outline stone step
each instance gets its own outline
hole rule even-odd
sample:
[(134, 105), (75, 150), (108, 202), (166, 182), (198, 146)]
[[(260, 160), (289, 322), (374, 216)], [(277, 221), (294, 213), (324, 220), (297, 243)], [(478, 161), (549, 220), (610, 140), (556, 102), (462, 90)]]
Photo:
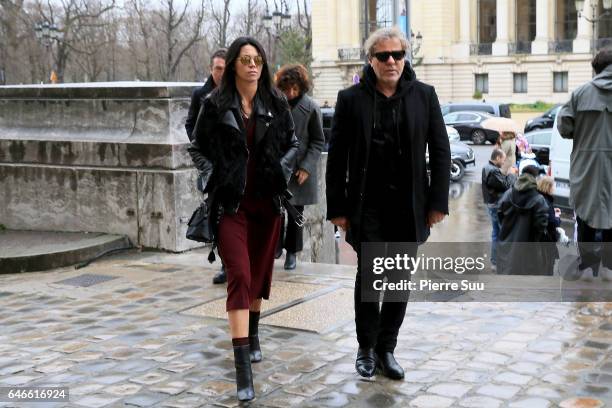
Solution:
[(127, 236), (104, 234), (106, 233), (27, 231), (5, 230), (0, 232), (0, 274), (40, 271), (77, 264), (91, 259), (108, 251), (132, 247)]

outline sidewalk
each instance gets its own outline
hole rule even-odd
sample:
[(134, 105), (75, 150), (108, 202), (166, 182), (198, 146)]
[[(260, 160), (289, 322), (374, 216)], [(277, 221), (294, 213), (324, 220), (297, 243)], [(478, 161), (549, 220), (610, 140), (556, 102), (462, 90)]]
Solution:
[[(406, 370), (405, 381), (392, 381), (380, 376), (363, 382), (354, 372), (356, 345), (353, 317), (353, 294), (354, 266), (300, 264), (291, 274), (282, 270), (282, 261), (277, 261), (271, 300), (265, 303), (260, 330), (264, 361), (254, 366), (257, 399), (249, 406), (276, 407), (489, 407), (593, 407), (612, 406), (612, 303), (410, 303), (395, 355)], [(161, 407), (236, 406), (233, 360), (226, 322), (224, 316), (225, 286), (210, 283), (217, 266), (204, 265), (207, 252), (202, 250), (181, 254), (130, 252), (99, 261), (83, 269), (63, 268), (48, 272), (0, 275), (0, 386), (70, 386), (69, 404), (32, 404), (28, 406), (157, 406)], [(0, 407), (18, 406), (11, 403), (0, 403)]]

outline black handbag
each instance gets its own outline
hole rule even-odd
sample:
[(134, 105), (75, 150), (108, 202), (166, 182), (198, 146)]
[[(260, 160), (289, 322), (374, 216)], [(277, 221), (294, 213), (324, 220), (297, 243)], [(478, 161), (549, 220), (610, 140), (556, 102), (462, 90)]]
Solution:
[(211, 219), (210, 207), (205, 200), (200, 205), (194, 212), (189, 221), (186, 236), (187, 239), (199, 242), (210, 243), (215, 241), (215, 235), (210, 221)]

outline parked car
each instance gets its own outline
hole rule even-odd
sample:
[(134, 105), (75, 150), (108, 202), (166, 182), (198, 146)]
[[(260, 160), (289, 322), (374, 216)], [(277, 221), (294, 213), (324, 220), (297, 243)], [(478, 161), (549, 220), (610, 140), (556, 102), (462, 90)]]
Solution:
[(536, 156), (536, 160), (542, 165), (549, 166), (549, 161), (550, 149), (552, 134), (552, 129), (547, 129), (543, 130), (538, 130), (530, 132), (524, 135), (527, 140), (532, 151)]
[(557, 104), (552, 108), (547, 111), (540, 116), (528, 120), (525, 125), (524, 132), (527, 133), (535, 130), (542, 129), (552, 128), (555, 119), (558, 112), (561, 107), (561, 104)]
[[(450, 141), (451, 157), (451, 171), (450, 169), (451, 181), (455, 182), (461, 180), (465, 173), (465, 168), (469, 165), (475, 166), (475, 155), (473, 150), (469, 146), (464, 143)], [(428, 171), (429, 173), (429, 156), (427, 151), (426, 161)]]
[(511, 118), (510, 105), (496, 102), (483, 102), (467, 101), (469, 102), (450, 103), (443, 105), (441, 108), (443, 116), (449, 113), (463, 111), (472, 111), (489, 113), (494, 116)]
[[(325, 138), (325, 144), (324, 151), (328, 151), (329, 141), (331, 134), (331, 129), (332, 121), (335, 110), (334, 108), (321, 108), (321, 111), (323, 130)], [(450, 126), (446, 126), (447, 133), (450, 141), (460, 141), (460, 136), (456, 129)]]
[(495, 116), (482, 112), (463, 111), (450, 113), (444, 116), (444, 121), (447, 126), (451, 126), (459, 132), (460, 140), (469, 140), (476, 144), (483, 144), (488, 141), (495, 145), (500, 133), (494, 130), (486, 129), (482, 127), (482, 122)]
[(570, 209), (569, 199), (570, 187), (570, 158), (573, 147), (573, 140), (562, 138), (557, 128), (557, 117), (556, 116), (551, 132), (551, 139), (550, 146), (548, 174), (554, 178), (555, 184), (555, 189), (553, 195), (556, 205), (562, 208)]
[(460, 141), (460, 136), (457, 130), (454, 128), (450, 126), (446, 126), (447, 134), (450, 142), (456, 142)]

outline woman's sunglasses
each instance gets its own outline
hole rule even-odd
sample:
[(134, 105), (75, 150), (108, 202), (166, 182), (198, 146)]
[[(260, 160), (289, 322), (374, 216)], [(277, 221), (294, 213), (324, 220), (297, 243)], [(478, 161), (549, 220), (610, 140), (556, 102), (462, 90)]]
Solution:
[(257, 67), (262, 66), (264, 62), (262, 57), (258, 55), (254, 57), (252, 57), (248, 55), (244, 55), (239, 58), (239, 62), (243, 65), (247, 66), (250, 65), (252, 61)]
[(398, 61), (404, 59), (405, 55), (406, 55), (406, 51), (402, 50), (398, 51), (390, 51), (380, 52), (374, 53), (374, 57), (380, 61), (381, 62), (387, 62), (390, 56), (395, 60), (393, 61)]

